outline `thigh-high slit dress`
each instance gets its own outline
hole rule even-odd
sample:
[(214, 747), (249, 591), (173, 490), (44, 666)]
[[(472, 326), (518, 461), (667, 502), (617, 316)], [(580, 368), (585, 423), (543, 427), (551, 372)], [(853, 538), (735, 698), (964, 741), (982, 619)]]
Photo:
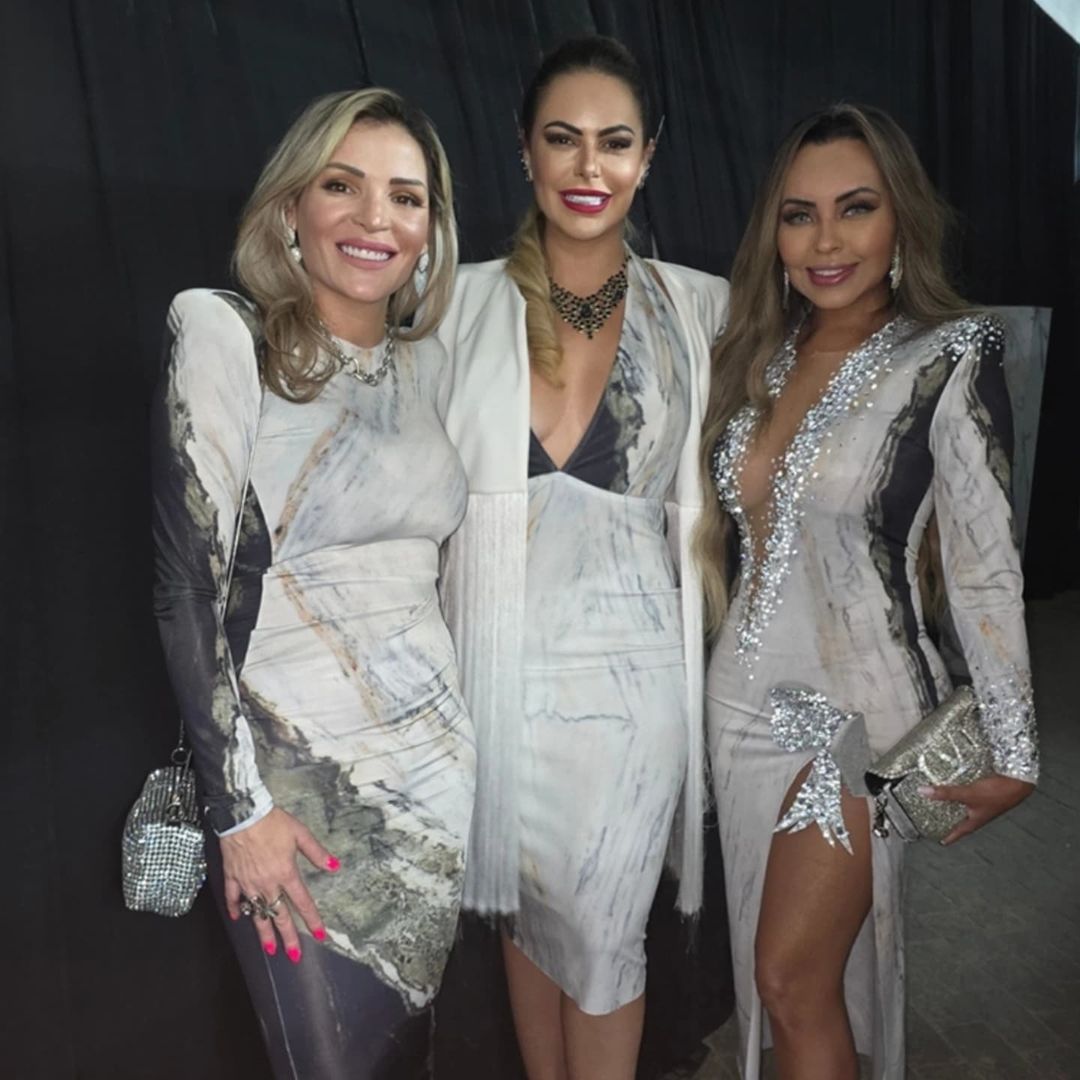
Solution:
[[(954, 643), (978, 697), (999, 773), (1034, 782), (1037, 756), (1019, 566), (1010, 506), (1011, 417), (1002, 369), (1003, 331), (993, 316), (973, 316), (929, 330), (897, 317), (845, 359), (772, 471), (765, 536), (752, 536), (740, 491), (740, 475), (758, 414), (749, 406), (735, 416), (715, 450), (715, 478), (720, 498), (740, 531), (740, 571), (724, 629), (713, 650), (706, 680), (708, 734), (727, 886), (744, 1080), (760, 1077), (760, 1051), (772, 1041), (755, 985), (753, 955), (766, 863), (782, 800), (801, 769), (831, 747), (840, 714), (861, 713), (874, 757), (885, 751), (950, 692), (950, 674), (925, 625), (915, 566), (930, 515), (936, 518), (948, 604), (941, 631)], [(858, 1050), (874, 1059), (874, 1080), (901, 1080), (904, 1075), (904, 972), (902, 938), (902, 846), (896, 836), (872, 839), (873, 903), (846, 967), (844, 990)], [(816, 785), (811, 774), (792, 823), (838, 839), (839, 794)], [(825, 696), (830, 707), (797, 733), (784, 709), (774, 710), (773, 689), (783, 683), (797, 683)], [(796, 358), (793, 333), (767, 371), (768, 390), (777, 397)]]
[[(312, 402), (291, 402), (260, 386), (253, 335), (259, 330), (248, 304), (233, 294), (193, 290), (178, 295), (170, 311), (167, 366), (154, 412), (154, 481), (157, 611), (170, 675), (192, 747), (208, 827), (219, 836), (246, 828), (277, 806), (300, 819), (343, 864), (336, 874), (297, 860), (328, 932), (324, 943), (303, 934), (301, 962), (263, 954), (249, 921), (226, 922), (252, 995), (276, 1077), (410, 1079), (428, 1075), (429, 1010), (455, 933), (475, 786), (475, 743), (458, 684), (454, 652), (436, 597), (439, 546), (464, 513), (467, 482), (441, 424), (447, 377), (445, 353), (437, 342), (397, 343), (392, 369), (376, 387), (337, 371)], [(208, 837), (212, 886), (221, 894), (220, 860), (214, 835)], [(222, 605), (235, 538), (235, 564), (226, 606)]]

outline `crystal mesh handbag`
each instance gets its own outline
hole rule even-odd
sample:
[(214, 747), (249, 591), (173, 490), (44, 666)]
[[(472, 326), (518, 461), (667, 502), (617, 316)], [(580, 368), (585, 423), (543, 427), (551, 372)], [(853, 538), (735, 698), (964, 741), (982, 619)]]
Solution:
[(958, 688), (872, 765), (866, 774), (867, 786), (875, 799), (874, 833), (880, 837), (888, 837), (890, 825), (903, 840), (913, 841), (924, 838), (940, 841), (967, 816), (966, 807), (960, 803), (928, 799), (918, 794), (918, 786), (967, 784), (994, 773), (991, 746), (980, 720), (980, 710), (975, 694), (968, 685)]
[(189, 911), (206, 877), (205, 840), (197, 809), (194, 777), (190, 765), (191, 751), (185, 748), (181, 729), (180, 743), (173, 752), (171, 765), (153, 770), (148, 776), (140, 794), (128, 814), (122, 836), (122, 874), (125, 905), (130, 909), (175, 917)]
[[(126, 820), (122, 838), (122, 879), (125, 904), (129, 909), (175, 917), (188, 913), (206, 877), (205, 840), (196, 801), (195, 779), (191, 767), (191, 750), (185, 746), (183, 724), (181, 720), (178, 743), (171, 756), (171, 765), (151, 771)], [(257, 423), (239, 501), (224, 586), (218, 601), (219, 617), (224, 620), (241, 530), (244, 507), (248, 496), (254, 451), (260, 429)], [(258, 327), (251, 312), (233, 305), (250, 329), (257, 353), (261, 346)]]

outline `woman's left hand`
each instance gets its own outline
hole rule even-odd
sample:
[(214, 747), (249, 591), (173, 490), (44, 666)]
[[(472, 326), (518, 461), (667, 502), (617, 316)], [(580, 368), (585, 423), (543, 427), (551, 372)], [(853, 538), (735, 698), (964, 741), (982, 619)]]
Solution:
[(1034, 784), (1018, 779), (994, 774), (965, 785), (943, 785), (920, 787), (919, 793), (931, 799), (961, 803), (967, 808), (967, 817), (959, 824), (940, 842), (946, 846), (973, 832), (998, 816), (1014, 807), (1030, 795), (1034, 789)]

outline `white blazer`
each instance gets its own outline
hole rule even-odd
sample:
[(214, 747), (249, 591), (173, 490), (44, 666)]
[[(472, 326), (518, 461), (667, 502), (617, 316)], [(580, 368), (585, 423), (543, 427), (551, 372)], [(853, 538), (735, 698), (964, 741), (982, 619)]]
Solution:
[[(465, 522), (446, 544), (441, 587), (446, 618), (456, 646), (463, 692), (476, 728), (478, 756), (477, 800), (466, 871), (465, 906), (484, 914), (513, 913), (518, 907), (519, 847), (516, 780), (523, 710), (522, 679), (530, 413), (530, 376), (523, 296), (505, 270), (505, 259), (460, 267), (451, 307), (437, 332), (451, 357), (451, 389), (445, 427), (463, 459), (470, 485)], [(704, 641), (700, 578), (689, 548), (703, 497), (698, 457), (700, 428), (708, 395), (710, 347), (726, 321), (729, 288), (724, 279), (675, 265), (645, 259), (665, 290), (683, 331), (697, 379), (692, 382), (689, 429), (678, 467), (673, 501), (667, 504), (668, 536), (680, 573), (689, 710), (688, 769), (682, 799), (680, 838), (668, 849), (680, 878), (679, 909), (689, 914), (701, 905), (705, 794), (703, 697)]]

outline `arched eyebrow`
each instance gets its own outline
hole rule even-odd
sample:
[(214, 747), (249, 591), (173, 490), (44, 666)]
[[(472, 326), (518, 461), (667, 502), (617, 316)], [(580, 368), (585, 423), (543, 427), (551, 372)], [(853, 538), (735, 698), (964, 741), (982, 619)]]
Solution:
[[(601, 129), (597, 133), (598, 137), (604, 137), (621, 132), (627, 133), (632, 136), (636, 135), (636, 131), (628, 124), (617, 124)], [(553, 128), (561, 128), (576, 136), (580, 136), (584, 134), (583, 130), (564, 121), (556, 120), (544, 125), (544, 131)]]
[[(344, 171), (361, 179), (366, 178), (367, 174), (362, 170), (354, 166), (339, 162), (331, 162), (327, 164), (326, 168), (335, 168)], [(425, 188), (428, 186), (421, 180), (416, 178), (396, 177), (390, 178), (390, 184), (395, 186), (400, 185)]]
[[(835, 198), (834, 202), (838, 204), (859, 194), (871, 194), (880, 196), (880, 192), (870, 186), (861, 186), (839, 195)], [(782, 205), (786, 205), (790, 204), (805, 207), (812, 207), (816, 205), (815, 200), (802, 199), (794, 197), (789, 197), (784, 199)]]

